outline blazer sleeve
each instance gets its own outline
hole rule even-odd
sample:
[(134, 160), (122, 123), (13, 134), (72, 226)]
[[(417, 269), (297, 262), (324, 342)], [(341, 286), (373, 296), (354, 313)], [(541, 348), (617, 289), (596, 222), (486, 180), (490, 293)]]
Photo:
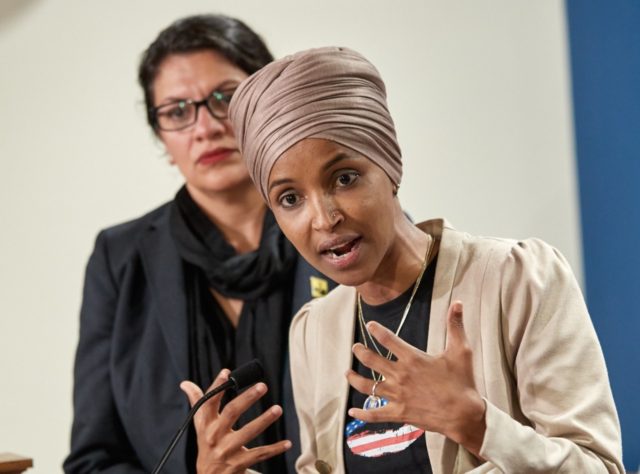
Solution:
[(532, 426), (525, 426), (486, 400), (486, 431), (480, 455), (489, 462), (472, 472), (585, 473), (623, 473), (620, 429), (602, 352), (579, 287), (567, 262), (556, 250), (539, 240), (533, 239), (515, 244), (502, 264), (501, 279), (502, 330), (505, 348), (517, 386), (517, 394), (521, 410)]
[(111, 339), (118, 297), (118, 288), (110, 266), (106, 232), (98, 234), (94, 250), (87, 265), (80, 317), (80, 333), (75, 362), (74, 375), (74, 417), (72, 429), (70, 453), (64, 463), (63, 468), (67, 474), (85, 473), (90, 472), (131, 474), (144, 472), (140, 466), (122, 425), (111, 390), (110, 375), (110, 361)]
[(300, 443), (301, 453), (296, 462), (296, 473), (317, 473), (314, 464), (317, 457), (316, 437), (314, 429), (315, 425), (315, 417), (312, 411), (313, 404), (313, 388), (316, 383), (313, 379), (317, 372), (311, 365), (312, 359), (308, 356), (314, 353), (316, 342), (313, 335), (318, 333), (311, 328), (312, 320), (309, 313), (314, 302), (309, 302), (303, 306), (294, 318), (290, 328), (289, 339), (291, 376), (294, 394), (295, 405), (300, 429)]

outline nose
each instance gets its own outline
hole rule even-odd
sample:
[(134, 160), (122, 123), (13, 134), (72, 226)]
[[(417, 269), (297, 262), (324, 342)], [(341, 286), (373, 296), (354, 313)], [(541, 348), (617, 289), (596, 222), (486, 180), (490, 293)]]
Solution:
[(313, 200), (311, 206), (313, 215), (311, 220), (313, 229), (317, 231), (332, 231), (338, 224), (344, 220), (344, 217), (337, 204), (330, 196), (324, 196), (323, 197)]
[(197, 139), (207, 139), (214, 138), (223, 134), (226, 132), (227, 126), (224, 119), (219, 119), (213, 116), (205, 105), (198, 108), (196, 121), (194, 125), (194, 133)]

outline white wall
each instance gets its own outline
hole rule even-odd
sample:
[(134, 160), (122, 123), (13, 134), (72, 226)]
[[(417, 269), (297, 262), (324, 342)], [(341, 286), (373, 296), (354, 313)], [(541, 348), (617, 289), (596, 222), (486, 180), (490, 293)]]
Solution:
[[(59, 471), (67, 449), (71, 417), (72, 360), (77, 338), (77, 325), (84, 266), (98, 229), (134, 217), (171, 197), (181, 182), (145, 125), (142, 97), (135, 80), (139, 55), (161, 28), (182, 15), (211, 11), (218, 2), (155, 0), (4, 0), (0, 12), (0, 346), (0, 449), (35, 457), (35, 474)], [(517, 237), (540, 236), (560, 248), (580, 275), (581, 266), (573, 156), (564, 10), (561, 0), (424, 1), (326, 0), (322, 2), (246, 0), (226, 3), (217, 11), (238, 16), (262, 34), (277, 56), (309, 47), (333, 44), (349, 46), (367, 55), (379, 68), (388, 85), (390, 105), (404, 153), (405, 175), (400, 198), (416, 220), (445, 215), (457, 226), (474, 233)]]

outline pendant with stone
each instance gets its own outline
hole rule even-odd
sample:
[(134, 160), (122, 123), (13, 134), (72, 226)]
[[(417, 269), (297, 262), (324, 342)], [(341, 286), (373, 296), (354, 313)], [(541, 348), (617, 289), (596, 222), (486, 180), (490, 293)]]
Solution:
[(365, 410), (376, 409), (381, 407), (382, 405), (382, 398), (378, 396), (372, 394), (367, 397), (363, 405), (363, 409)]
[(380, 382), (384, 381), (384, 377), (382, 375), (379, 380), (374, 378), (374, 384), (372, 388), (371, 394), (367, 397), (363, 405), (364, 410), (376, 409), (386, 405), (386, 400), (376, 394), (376, 388)]

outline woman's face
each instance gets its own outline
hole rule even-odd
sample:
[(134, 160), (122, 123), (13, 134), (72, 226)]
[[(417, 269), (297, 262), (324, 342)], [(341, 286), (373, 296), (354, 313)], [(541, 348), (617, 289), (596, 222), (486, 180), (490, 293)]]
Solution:
[(394, 193), (394, 187), (386, 173), (372, 161), (352, 150), (327, 140), (317, 139), (305, 139), (293, 146), (278, 159), (271, 171), (268, 186), (268, 198), (277, 221), (286, 236), (309, 263), (334, 280), (342, 284), (354, 286), (370, 281), (392, 269), (395, 223), (401, 210)]
[[(159, 130), (158, 135), (164, 144), (172, 164), (176, 164), (191, 190), (205, 194), (223, 192), (236, 188), (241, 184), (250, 184), (250, 178), (240, 154), (228, 119), (220, 119), (213, 117), (205, 107), (201, 106), (198, 110), (196, 122), (187, 128), (176, 131), (167, 131)], [(168, 56), (161, 64), (153, 85), (155, 107), (188, 99), (199, 101), (210, 96), (215, 91), (226, 91), (233, 90), (249, 75), (216, 52), (208, 50)]]

